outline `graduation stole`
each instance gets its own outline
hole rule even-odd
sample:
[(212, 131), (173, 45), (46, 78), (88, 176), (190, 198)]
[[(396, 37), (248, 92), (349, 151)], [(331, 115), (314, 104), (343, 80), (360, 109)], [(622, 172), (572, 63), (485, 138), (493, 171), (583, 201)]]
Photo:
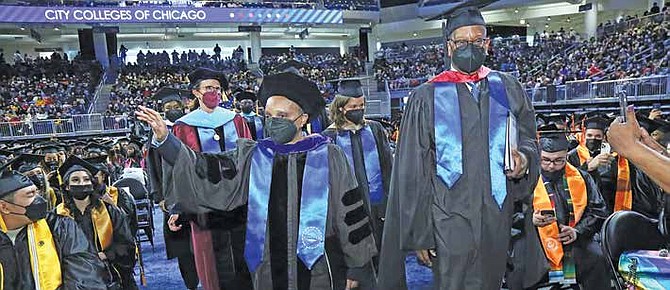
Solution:
[[(630, 178), (630, 167), (627, 159), (615, 153), (614, 154), (617, 158), (617, 181), (615, 197), (614, 212), (625, 210), (632, 210), (632, 201), (633, 199)], [(577, 151), (581, 164), (584, 164), (590, 157), (590, 151), (584, 146), (579, 144)]]
[[(359, 131), (361, 140), (364, 159), (364, 164), (369, 190), (369, 197), (371, 204), (378, 204), (382, 202), (385, 194), (384, 190), (379, 157), (376, 140), (370, 126), (366, 125)], [(337, 131), (336, 144), (342, 148), (352, 169), (354, 175), (355, 177), (355, 167), (353, 157), (354, 154), (352, 145), (351, 136), (354, 132), (347, 130)]]
[[(99, 242), (97, 246), (101, 247), (100, 251), (107, 249), (112, 244), (113, 238), (113, 225), (108, 211), (105, 205), (101, 202), (98, 206), (91, 208), (91, 216), (92, 222), (96, 236), (96, 240)], [(57, 206), (56, 211), (57, 214), (68, 217), (73, 218), (73, 216), (69, 208), (65, 207), (65, 203), (62, 203)]]
[(446, 71), (430, 81), (435, 85), (434, 98), (434, 122), (436, 169), (437, 176), (451, 189), (463, 173), (461, 113), (456, 83), (480, 80), (484, 78), (488, 79), (490, 99), (489, 112), (489, 155), (491, 186), (491, 194), (501, 209), (507, 193), (506, 184), (506, 176), (504, 172), (504, 164), (506, 144), (507, 119), (510, 113), (506, 89), (499, 73), (491, 71), (483, 66), (475, 75), (466, 75), (453, 71)]
[[(318, 135), (291, 145), (278, 145), (268, 139), (260, 140), (252, 152), (250, 171), (247, 225), (244, 256), (250, 271), (254, 273), (262, 261), (265, 244), (268, 214), (268, 205), (271, 188), (274, 153), (293, 153), (306, 152), (307, 154), (302, 183), (302, 192), (300, 206), (297, 248), (297, 255), (310, 270), (323, 254), (325, 245), (325, 230), (328, 210), (329, 184), (328, 138)], [(295, 150), (296, 147), (303, 147), (302, 150)], [(297, 180), (289, 180), (290, 183)]]
[(254, 114), (253, 112), (248, 115), (244, 114), (242, 116), (247, 120), (253, 120), (255, 126), (256, 132), (256, 140), (260, 140), (263, 139), (263, 125), (262, 118), (255, 113)]
[(113, 201), (113, 204), (111, 204), (116, 206), (118, 203), (118, 199), (119, 195), (118, 188), (117, 188), (113, 186), (106, 186), (106, 193), (109, 194)]
[[(33, 275), (34, 282), (38, 289), (52, 290), (59, 289), (62, 284), (62, 275), (60, 265), (60, 261), (55, 243), (49, 226), (45, 219), (41, 219), (26, 226), (30, 259), (31, 271)], [(0, 228), (4, 234), (8, 231), (3, 218), (0, 215)]]
[[(584, 179), (576, 168), (568, 163), (565, 167), (565, 174), (563, 180), (564, 185), (567, 184), (567, 189), (570, 195), (569, 207), (571, 206), (569, 222), (569, 227), (574, 227), (580, 220), (586, 208), (588, 202), (586, 184)], [(560, 232), (557, 221), (544, 227), (537, 227), (538, 231), (543, 248), (550, 265), (552, 271), (559, 271), (563, 269), (563, 261), (564, 253), (562, 243), (557, 239)], [(555, 205), (549, 195), (545, 187), (541, 175), (534, 191), (533, 205), (535, 210), (555, 210)]]
[(200, 109), (198, 109), (178, 119), (175, 123), (182, 123), (196, 128), (201, 146), (201, 152), (206, 153), (218, 153), (226, 150), (230, 150), (236, 148), (236, 142), (238, 138), (237, 130), (233, 121), (237, 114), (231, 111), (218, 107), (210, 114)]

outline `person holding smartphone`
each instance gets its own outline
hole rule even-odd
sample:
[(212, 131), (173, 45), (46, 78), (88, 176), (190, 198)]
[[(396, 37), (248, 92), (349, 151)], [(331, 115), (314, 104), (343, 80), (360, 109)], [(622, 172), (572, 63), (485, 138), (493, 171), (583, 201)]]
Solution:
[(546, 280), (564, 282), (575, 281), (584, 289), (609, 289), (611, 276), (610, 278), (603, 254), (595, 237), (607, 216), (607, 210), (594, 179), (586, 172), (568, 163), (567, 159), (569, 143), (564, 133), (558, 131), (554, 125), (545, 126), (541, 131), (550, 131), (540, 135), (541, 162), (541, 176), (533, 194), (533, 223), (537, 228), (541, 243), (550, 268)]

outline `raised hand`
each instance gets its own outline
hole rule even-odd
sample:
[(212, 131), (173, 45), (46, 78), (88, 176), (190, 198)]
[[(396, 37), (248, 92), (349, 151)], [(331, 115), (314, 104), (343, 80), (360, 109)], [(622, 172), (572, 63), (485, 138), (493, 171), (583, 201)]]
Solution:
[(148, 124), (152, 129), (155, 139), (160, 142), (164, 141), (167, 137), (169, 132), (166, 124), (161, 115), (157, 112), (149, 108), (143, 106), (139, 106), (139, 110), (135, 112), (138, 119)]

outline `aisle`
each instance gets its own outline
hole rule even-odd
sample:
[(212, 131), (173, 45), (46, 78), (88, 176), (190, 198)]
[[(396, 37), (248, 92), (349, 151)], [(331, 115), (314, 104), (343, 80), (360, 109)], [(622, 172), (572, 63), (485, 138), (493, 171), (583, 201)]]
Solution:
[[(155, 229), (154, 236), (154, 249), (152, 250), (150, 243), (146, 242), (142, 243), (142, 251), (147, 281), (147, 287), (140, 286), (140, 289), (151, 289), (170, 290), (185, 289), (178, 267), (176, 259), (171, 260), (167, 260), (165, 250), (165, 244), (163, 236), (163, 218), (162, 211), (157, 207), (155, 207), (154, 225)], [(136, 267), (136, 280), (139, 286), (139, 267)]]
[[(153, 251), (149, 242), (142, 243), (142, 251), (147, 281), (146, 287), (140, 285), (140, 289), (147, 290), (176, 290), (185, 289), (178, 268), (176, 259), (170, 260), (166, 260), (165, 248), (165, 244), (163, 236), (163, 218), (162, 211), (157, 207), (155, 207), (155, 213), (154, 224), (155, 228), (154, 245)], [(408, 288), (411, 290), (425, 290), (432, 289), (432, 275), (429, 268), (418, 266), (415, 255), (409, 255), (406, 260), (407, 264)], [(136, 267), (136, 280), (139, 286), (139, 267)]]

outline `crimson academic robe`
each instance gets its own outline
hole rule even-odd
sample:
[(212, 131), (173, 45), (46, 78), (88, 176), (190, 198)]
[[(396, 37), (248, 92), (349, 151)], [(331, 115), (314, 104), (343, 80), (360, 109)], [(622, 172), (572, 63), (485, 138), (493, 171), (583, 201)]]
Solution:
[[(212, 213), (199, 215), (191, 221), (191, 237), (198, 275), (203, 286), (207, 290), (220, 289), (222, 285), (232, 289), (237, 289), (241, 283), (246, 285), (244, 278), (236, 277), (236, 273), (246, 272), (243, 257), (244, 233), (244, 224), (246, 220), (246, 207), (241, 207), (229, 212), (216, 211)], [(173, 127), (173, 134), (187, 146), (196, 152), (215, 153), (233, 149), (234, 137), (251, 139), (251, 134), (243, 117), (230, 111), (221, 108), (217, 108), (210, 114), (198, 109), (184, 116), (176, 121)], [(230, 132), (233, 127), (236, 132)]]

